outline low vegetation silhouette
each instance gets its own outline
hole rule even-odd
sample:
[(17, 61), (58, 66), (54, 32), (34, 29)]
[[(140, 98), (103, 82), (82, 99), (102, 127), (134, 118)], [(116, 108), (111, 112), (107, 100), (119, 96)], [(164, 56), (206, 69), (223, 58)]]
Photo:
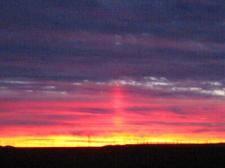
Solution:
[(64, 147), (56, 148), (22, 148), (4, 147), (0, 147), (0, 158), (1, 164), (8, 168), (57, 168), (68, 168), (72, 167), (77, 168), (83, 168), (87, 167), (90, 168), (94, 167), (103, 168), (140, 168), (144, 167), (153, 168), (183, 168), (187, 167), (194, 168), (192, 167), (205, 168), (224, 168), (225, 164), (225, 144), (187, 144), (154, 144), (149, 145), (145, 144), (146, 145), (130, 145), (116, 146), (92, 147), (62, 148)]

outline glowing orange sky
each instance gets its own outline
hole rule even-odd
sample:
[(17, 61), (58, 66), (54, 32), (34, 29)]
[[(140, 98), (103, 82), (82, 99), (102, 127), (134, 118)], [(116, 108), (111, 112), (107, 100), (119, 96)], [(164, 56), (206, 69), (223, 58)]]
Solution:
[(107, 88), (104, 92), (97, 93), (89, 96), (93, 98), (88, 101), (76, 100), (63, 101), (65, 100), (26, 100), (22, 98), (19, 100), (1, 100), (0, 104), (1, 108), (0, 119), (1, 117), (0, 137), (1, 135), (0, 145), (29, 146), (99, 146), (109, 144), (144, 143), (169, 142), (192, 142), (196, 143), (201, 142), (222, 142), (225, 140), (224, 129), (225, 116), (224, 112), (225, 108), (224, 102), (216, 99), (192, 98), (163, 98), (147, 96), (140, 94), (134, 94), (126, 88), (118, 85)]
[(194, 0), (100, 0), (90, 0), (40, 1), (35, 0), (23, 1), (5, 1), (0, 3), (1, 19), (0, 42), (0, 145), (29, 146), (98, 146), (110, 144), (173, 142), (189, 142), (200, 143), (225, 141), (225, 40), (224, 26), (225, 8), (224, 1)]

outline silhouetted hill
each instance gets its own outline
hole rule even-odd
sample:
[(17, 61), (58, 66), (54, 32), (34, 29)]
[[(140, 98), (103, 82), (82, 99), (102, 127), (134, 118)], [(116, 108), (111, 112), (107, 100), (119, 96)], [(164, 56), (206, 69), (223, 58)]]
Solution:
[(11, 149), (16, 147), (10, 146), (0, 146), (0, 149), (4, 148), (5, 149)]
[(115, 146), (107, 146), (100, 148), (96, 147), (92, 148), (25, 148), (10, 148), (0, 147), (0, 163), (8, 168), (54, 168), (58, 167), (63, 168), (72, 168), (70, 167), (79, 168), (89, 167), (106, 168), (145, 168), (183, 168), (187, 167), (194, 168), (225, 168), (225, 144), (192, 145), (137, 145)]

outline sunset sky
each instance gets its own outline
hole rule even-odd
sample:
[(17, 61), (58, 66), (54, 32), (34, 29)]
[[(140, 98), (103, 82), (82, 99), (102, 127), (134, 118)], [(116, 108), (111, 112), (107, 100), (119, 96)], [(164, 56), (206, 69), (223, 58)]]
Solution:
[(99, 146), (111, 144), (150, 143), (198, 143), (225, 142), (225, 2), (220, 0), (62, 0), (0, 0), (0, 145), (25, 146)]

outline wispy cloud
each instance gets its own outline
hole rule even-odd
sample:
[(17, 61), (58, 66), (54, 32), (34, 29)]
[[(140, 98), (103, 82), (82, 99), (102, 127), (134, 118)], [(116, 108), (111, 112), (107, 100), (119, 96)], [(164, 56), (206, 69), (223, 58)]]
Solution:
[[(41, 98), (45, 99), (58, 98), (64, 99), (81, 98), (81, 97), (91, 93), (98, 93), (105, 94), (110, 87), (118, 86), (122, 86), (131, 89), (144, 90), (150, 94), (156, 92), (159, 96), (163, 95), (167, 95), (171, 97), (176, 96), (193, 97), (201, 96), (207, 98), (213, 97), (224, 98), (225, 96), (225, 84), (224, 80), (216, 81), (185, 80), (170, 80), (164, 77), (153, 77), (145, 77), (140, 79), (130, 78), (119, 79), (115, 80), (97, 81), (83, 80), (75, 82), (62, 82), (52, 81), (12, 80), (7, 79), (0, 81), (0, 86), (1, 98), (13, 98), (17, 97), (22, 94), (27, 98)], [(89, 98), (94, 97), (90, 95)]]
[(151, 134), (156, 136), (168, 134), (212, 136), (225, 138), (223, 134), (224, 129), (225, 67), (225, 32), (225, 3), (221, 0), (178, 0), (128, 0), (78, 0), (74, 1), (68, 0), (61, 1), (37, 0), (12, 1), (2, 0), (0, 4), (0, 56), (0, 136), (25, 135), (70, 135), (74, 136), (97, 135), (120, 133), (131, 133), (141, 135)]

